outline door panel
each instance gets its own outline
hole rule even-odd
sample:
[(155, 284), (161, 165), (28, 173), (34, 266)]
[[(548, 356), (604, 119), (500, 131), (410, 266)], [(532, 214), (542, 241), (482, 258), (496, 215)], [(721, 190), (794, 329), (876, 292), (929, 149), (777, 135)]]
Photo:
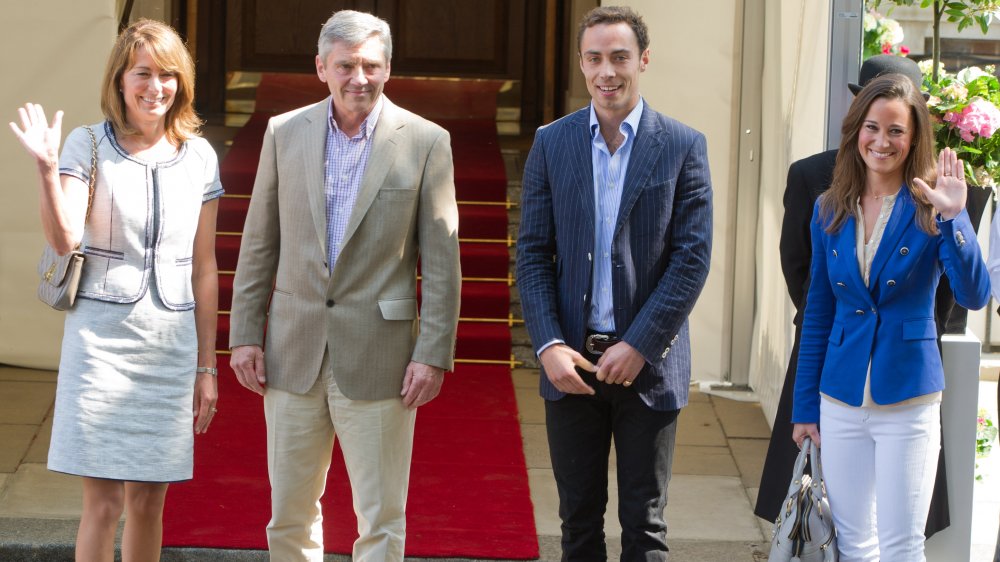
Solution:
[(259, 71), (312, 72), (319, 27), (335, 10), (352, 9), (373, 13), (390, 22), (394, 41), (392, 67), (393, 73), (399, 75), (437, 75), (520, 79), (524, 37), (524, 0), (287, 0), (277, 3), (260, 0), (244, 0), (240, 3), (242, 30), (241, 37), (230, 37), (241, 42), (238, 66), (243, 70)]

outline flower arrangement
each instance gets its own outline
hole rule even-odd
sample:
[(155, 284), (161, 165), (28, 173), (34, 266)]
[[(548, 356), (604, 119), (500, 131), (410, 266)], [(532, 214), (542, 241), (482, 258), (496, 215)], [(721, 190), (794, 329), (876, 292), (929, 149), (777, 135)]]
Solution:
[(1000, 127), (1000, 83), (994, 74), (995, 70), (993, 66), (965, 68), (956, 74), (947, 73), (940, 65), (938, 69), (938, 81), (933, 81), (931, 60), (919, 63), (924, 79), (923, 87), (929, 94), (928, 105), (934, 124), (935, 141), (938, 149), (949, 147), (956, 151), (965, 164), (966, 179), (971, 184), (996, 189), (996, 178), (1000, 176), (1000, 134), (995, 134)]
[(975, 478), (977, 481), (982, 480), (983, 476), (979, 472), (979, 468), (978, 459), (986, 458), (990, 453), (993, 443), (996, 438), (998, 433), (998, 429), (995, 425), (985, 409), (979, 408), (977, 416), (976, 443), (976, 456), (977, 460), (976, 467), (976, 474)]
[(870, 7), (864, 15), (863, 28), (864, 33), (863, 40), (863, 60), (879, 54), (893, 54), (903, 56), (908, 55), (909, 49), (902, 42), (904, 38), (903, 30), (897, 21), (884, 16)]

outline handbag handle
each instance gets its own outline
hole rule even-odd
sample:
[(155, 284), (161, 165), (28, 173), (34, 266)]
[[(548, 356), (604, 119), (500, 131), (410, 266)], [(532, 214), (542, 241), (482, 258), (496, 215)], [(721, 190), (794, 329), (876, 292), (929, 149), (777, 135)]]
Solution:
[[(88, 200), (84, 225), (84, 232), (91, 213), (95, 193), (97, 169), (97, 143), (96, 136), (91, 127), (85, 127), (91, 139), (91, 155), (90, 174), (88, 188)], [(81, 239), (74, 250), (79, 250), (82, 245), (82, 235)]]
[[(823, 481), (822, 470), (819, 455), (819, 448), (814, 446), (810, 438), (806, 437), (803, 442), (795, 463), (792, 474), (792, 479), (789, 488), (788, 496), (791, 497), (793, 493), (799, 490), (804, 474), (804, 470), (807, 463), (811, 464), (812, 480), (811, 486), (821, 486)], [(792, 505), (788, 505), (786, 509), (790, 510)]]
[(810, 463), (811, 467), (812, 478), (815, 483), (821, 483), (823, 480), (822, 468), (819, 453), (819, 448), (812, 443), (810, 438), (807, 437), (804, 441), (803, 448), (809, 450)]

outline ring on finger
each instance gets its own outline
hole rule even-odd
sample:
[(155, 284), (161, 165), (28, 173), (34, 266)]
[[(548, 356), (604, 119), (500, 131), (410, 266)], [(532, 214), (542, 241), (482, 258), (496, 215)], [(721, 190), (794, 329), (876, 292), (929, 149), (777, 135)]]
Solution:
[(627, 379), (626, 380), (622, 382), (623, 386), (628, 387), (632, 385), (632, 381)]

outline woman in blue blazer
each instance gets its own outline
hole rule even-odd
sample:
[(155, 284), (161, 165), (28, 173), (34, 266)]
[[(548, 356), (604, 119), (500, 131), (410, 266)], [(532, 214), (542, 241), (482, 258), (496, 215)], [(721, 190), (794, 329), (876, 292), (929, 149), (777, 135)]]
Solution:
[(965, 210), (966, 188), (962, 161), (947, 147), (935, 161), (931, 122), (923, 97), (911, 81), (900, 74), (887, 74), (870, 82), (855, 98), (842, 126), (842, 137), (831, 188), (818, 200), (811, 225), (813, 256), (793, 406), (793, 438), (799, 445), (806, 436), (819, 445), (842, 561), (923, 561), (923, 534), (940, 445), (940, 402), (945, 377), (935, 339), (934, 296), (941, 274), (947, 275), (959, 304), (972, 310), (984, 307), (989, 297), (990, 283), (973, 228)]

